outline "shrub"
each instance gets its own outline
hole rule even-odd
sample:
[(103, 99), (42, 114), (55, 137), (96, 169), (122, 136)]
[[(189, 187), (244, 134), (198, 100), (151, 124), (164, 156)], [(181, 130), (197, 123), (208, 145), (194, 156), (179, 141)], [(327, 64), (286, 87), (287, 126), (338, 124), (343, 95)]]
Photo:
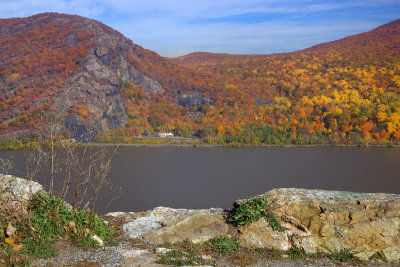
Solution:
[(56, 196), (52, 196), (45, 194), (38, 194), (33, 197), (30, 202), (30, 217), (17, 223), (17, 236), (22, 240), (23, 248), (21, 252), (30, 256), (47, 258), (53, 256), (57, 253), (55, 248), (59, 239), (68, 236), (73, 243), (78, 246), (95, 248), (99, 247), (99, 243), (92, 238), (95, 234), (99, 237), (106, 243), (112, 242), (112, 238), (117, 234), (115, 230), (106, 226), (104, 222), (98, 218), (97, 214), (91, 211), (85, 211), (68, 208), (61, 199)]
[(261, 197), (253, 198), (233, 209), (229, 215), (227, 221), (235, 225), (236, 227), (248, 224), (256, 221), (263, 217), (269, 222), (269, 224), (274, 231), (282, 231), (282, 227), (276, 217), (272, 216), (266, 211), (267, 203), (267, 199), (263, 196)]

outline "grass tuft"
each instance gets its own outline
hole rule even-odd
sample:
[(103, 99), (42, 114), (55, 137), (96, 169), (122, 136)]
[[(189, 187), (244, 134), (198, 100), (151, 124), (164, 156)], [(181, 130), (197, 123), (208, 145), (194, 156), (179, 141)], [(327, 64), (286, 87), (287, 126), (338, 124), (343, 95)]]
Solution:
[(193, 252), (189, 251), (190, 252), (183, 252), (176, 250), (172, 250), (164, 254), (159, 255), (159, 259), (154, 263), (160, 264), (164, 264), (180, 266), (192, 265), (202, 265), (204, 264), (204, 260)]
[(288, 257), (291, 259), (295, 260), (299, 259), (303, 259), (307, 258), (307, 254), (300, 248), (299, 248), (294, 245), (292, 245), (288, 252)]
[(351, 259), (355, 258), (353, 254), (347, 250), (345, 249), (343, 249), (338, 252), (330, 254), (328, 256), (329, 259), (342, 262), (346, 262), (350, 260)]
[(214, 251), (222, 254), (232, 250), (237, 250), (240, 246), (240, 241), (234, 238), (229, 237), (225, 236), (220, 236), (222, 237), (217, 237), (210, 240), (209, 241), (209, 242), (212, 246)]

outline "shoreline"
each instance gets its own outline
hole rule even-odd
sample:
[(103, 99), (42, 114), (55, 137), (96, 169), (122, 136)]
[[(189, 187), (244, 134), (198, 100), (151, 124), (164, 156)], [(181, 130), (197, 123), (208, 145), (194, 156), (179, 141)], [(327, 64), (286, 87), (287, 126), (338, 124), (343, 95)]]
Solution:
[[(400, 144), (385, 143), (377, 144), (304, 144), (261, 144), (251, 145), (238, 143), (224, 144), (212, 144), (196, 142), (197, 140), (193, 139), (189, 140), (187, 137), (183, 140), (179, 138), (175, 139), (163, 139), (151, 138), (151, 140), (157, 140), (157, 142), (146, 142), (124, 143), (93, 142), (91, 143), (79, 143), (79, 145), (86, 146), (91, 145), (101, 147), (99, 146), (109, 147), (113, 146), (126, 147), (184, 147), (186, 148), (191, 147), (195, 148), (199, 147), (206, 148), (214, 148), (218, 147), (229, 148), (273, 148), (277, 147), (288, 148), (300, 148), (319, 147), (323, 147), (362, 148), (393, 148), (398, 149), (400, 148)], [(0, 142), (0, 151), (15, 150), (30, 149), (36, 141), (32, 140), (25, 144), (19, 140), (5, 140)], [(14, 146), (2, 146), (2, 144), (7, 144), (7, 142), (18, 142), (18, 145)]]
[[(400, 145), (375, 144), (367, 145), (369, 146), (361, 145), (354, 145), (332, 144), (307, 144), (303, 145), (291, 144), (272, 144), (252, 145), (248, 145), (238, 146), (234, 145), (214, 144), (185, 144), (163, 143), (155, 144), (133, 143), (91, 143), (89, 145), (100, 146), (109, 146), (132, 147), (189, 147), (198, 148), (202, 147), (207, 148), (217, 147), (230, 148), (267, 148), (274, 147), (291, 148), (298, 147), (302, 148), (302, 147), (306, 148), (311, 147), (339, 147), (348, 148), (352, 147), (363, 148), (400, 148)], [(89, 143), (86, 143), (82, 145), (88, 145)]]

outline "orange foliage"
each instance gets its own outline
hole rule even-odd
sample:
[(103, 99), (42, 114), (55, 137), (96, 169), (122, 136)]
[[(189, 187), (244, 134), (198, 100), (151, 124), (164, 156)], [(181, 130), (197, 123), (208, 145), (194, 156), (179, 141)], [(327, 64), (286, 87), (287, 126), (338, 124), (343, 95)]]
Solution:
[[(122, 51), (128, 62), (147, 76), (157, 81), (167, 90), (161, 95), (147, 93), (136, 85), (121, 80), (120, 85), (125, 98), (125, 105), (128, 121), (123, 130), (129, 135), (152, 134), (159, 131), (174, 131), (178, 134), (189, 135), (196, 132), (227, 140), (234, 136), (238, 142), (313, 142), (313, 137), (330, 142), (345, 143), (358, 142), (360, 138), (369, 142), (400, 141), (400, 19), (366, 33), (319, 45), (297, 52), (270, 55), (237, 55), (202, 53), (195, 53), (176, 58), (164, 58), (135, 44), (130, 51)], [(55, 20), (50, 15), (37, 22), (36, 16), (25, 19), (14, 19), (0, 20), (0, 28), (9, 30), (10, 34), (3, 34), (0, 39), (0, 105), (0, 131), (31, 125), (35, 112), (49, 107), (53, 96), (61, 89), (65, 80), (81, 67), (80, 63), (92, 46), (93, 33), (83, 27), (76, 27), (74, 23), (81, 18), (67, 15), (69, 21)], [(177, 97), (182, 94), (196, 94), (210, 99), (212, 103), (189, 108), (176, 105)], [(68, 111), (86, 118), (88, 113), (86, 106), (75, 105)], [(268, 134), (276, 135), (279, 140), (269, 139)], [(104, 26), (109, 33), (118, 34), (108, 27)], [(252, 135), (264, 137), (255, 140)], [(45, 105), (38, 108), (35, 102)], [(25, 23), (21, 29), (19, 23)]]

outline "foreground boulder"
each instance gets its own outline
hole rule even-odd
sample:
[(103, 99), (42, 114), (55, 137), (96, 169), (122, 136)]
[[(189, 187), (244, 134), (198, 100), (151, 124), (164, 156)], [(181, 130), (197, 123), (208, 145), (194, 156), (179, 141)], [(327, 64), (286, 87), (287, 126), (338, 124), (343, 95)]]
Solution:
[(23, 217), (28, 215), (28, 201), (32, 196), (40, 191), (43, 191), (43, 187), (39, 183), (10, 175), (6, 175), (0, 174), (0, 217), (15, 218)]
[(130, 238), (140, 238), (146, 241), (159, 244), (181, 242), (187, 240), (196, 243), (203, 242), (218, 236), (224, 236), (234, 234), (235, 230), (233, 226), (226, 223), (225, 218), (226, 213), (221, 209), (202, 209), (198, 210), (182, 209), (175, 209), (163, 207), (158, 207), (153, 210), (139, 213), (109, 213), (108, 216), (116, 216), (124, 218), (127, 223), (123, 225), (123, 230), (126, 236)]
[(269, 208), (272, 214), (278, 217), (282, 225), (286, 229), (285, 233), (292, 239), (293, 244), (304, 249), (304, 251), (310, 253), (318, 251), (332, 253), (346, 249), (362, 260), (367, 260), (373, 257), (378, 257), (390, 262), (399, 262), (400, 258), (400, 195), (377, 193), (357, 193), (334, 191), (295, 189), (275, 189), (265, 193), (269, 204)]
[(291, 245), (288, 234), (285, 232), (274, 231), (269, 225), (265, 219), (261, 218), (261, 219), (255, 222), (238, 228), (239, 236), (239, 240), (241, 241), (241, 245), (248, 248), (269, 249), (281, 251), (286, 251), (290, 249)]
[[(202, 242), (218, 236), (232, 236), (238, 238), (244, 247), (253, 248), (273, 249), (287, 252), (293, 245), (309, 253), (321, 252), (330, 253), (336, 253), (346, 250), (362, 260), (377, 258), (390, 262), (400, 262), (400, 195), (376, 193), (357, 193), (333, 191), (298, 189), (274, 189), (262, 195), (266, 197), (270, 214), (276, 216), (284, 231), (280, 232), (273, 231), (266, 220), (262, 219), (247, 225), (236, 228), (226, 222), (228, 214), (221, 209), (188, 210), (159, 207), (147, 212), (133, 213), (111, 213), (110, 215), (124, 218), (123, 231), (128, 238), (139, 238), (149, 242), (158, 244), (179, 242), (187, 240), (194, 242)], [(248, 200), (237, 200), (234, 205), (239, 205)]]

